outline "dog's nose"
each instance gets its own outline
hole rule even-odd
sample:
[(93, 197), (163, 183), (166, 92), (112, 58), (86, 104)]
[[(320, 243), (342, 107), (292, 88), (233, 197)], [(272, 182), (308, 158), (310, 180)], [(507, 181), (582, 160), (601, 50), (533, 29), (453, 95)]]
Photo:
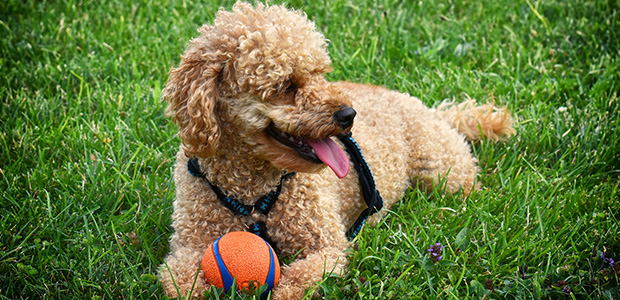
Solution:
[(356, 115), (356, 111), (352, 108), (348, 106), (344, 106), (341, 110), (337, 111), (334, 113), (334, 117), (338, 123), (342, 128), (347, 128), (351, 126)]

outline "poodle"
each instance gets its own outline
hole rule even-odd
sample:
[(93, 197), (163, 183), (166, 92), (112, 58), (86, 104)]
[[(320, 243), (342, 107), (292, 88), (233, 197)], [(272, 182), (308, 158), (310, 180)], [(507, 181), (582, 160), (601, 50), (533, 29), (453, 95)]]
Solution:
[[(250, 4), (237, 2), (230, 12), (220, 9), (212, 25), (204, 25), (181, 57), (178, 67), (172, 68), (162, 94), (182, 142), (176, 158), (174, 177), (176, 191), (169, 254), (160, 268), (159, 275), (165, 293), (171, 297), (191, 295), (200, 298), (208, 286), (199, 267), (204, 252), (212, 241), (231, 231), (253, 231), (262, 234), (276, 249), (279, 257), (294, 257), (281, 271), (281, 279), (272, 292), (271, 299), (301, 299), (305, 291), (329, 272), (341, 273), (347, 264), (345, 250), (351, 245), (349, 231), (371, 206), (377, 209), (381, 206), (369, 202), (368, 197), (383, 198), (383, 208), (388, 208), (401, 198), (409, 187), (432, 189), (440, 180), (448, 192), (466, 194), (476, 188), (477, 160), (472, 156), (468, 142), (486, 139), (496, 140), (514, 133), (510, 114), (489, 104), (479, 105), (472, 100), (459, 104), (445, 103), (433, 109), (427, 107), (417, 98), (381, 87), (345, 82), (327, 82), (324, 75), (331, 70), (326, 40), (304, 13), (280, 5)], [(351, 154), (343, 150), (345, 138), (353, 136), (354, 146), (363, 153), (362, 163), (372, 174), (363, 178)], [(267, 213), (254, 204), (265, 200), (266, 196), (273, 200)], [(385, 213), (385, 209), (369, 218), (367, 223), (376, 223)], [(370, 183), (371, 194), (364, 193), (363, 179)]]

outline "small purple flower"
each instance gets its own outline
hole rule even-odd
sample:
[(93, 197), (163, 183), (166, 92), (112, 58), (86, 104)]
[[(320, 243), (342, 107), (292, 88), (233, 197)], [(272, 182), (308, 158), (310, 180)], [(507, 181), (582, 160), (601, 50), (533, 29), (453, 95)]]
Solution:
[(439, 243), (435, 243), (437, 244), (431, 245), (431, 246), (427, 251), (429, 254), (431, 261), (433, 261), (434, 264), (442, 259), (442, 254), (443, 246)]
[(613, 259), (614, 258), (609, 257), (609, 255), (607, 252), (607, 256), (605, 252), (601, 251), (600, 253), (601, 257), (603, 260), (604, 264), (608, 264), (611, 268), (614, 268), (615, 262)]

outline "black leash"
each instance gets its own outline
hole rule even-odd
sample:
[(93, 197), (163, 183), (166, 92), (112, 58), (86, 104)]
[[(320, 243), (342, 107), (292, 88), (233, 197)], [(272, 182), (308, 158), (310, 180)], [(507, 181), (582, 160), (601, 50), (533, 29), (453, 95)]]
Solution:
[(351, 133), (339, 137), (351, 159), (358, 174), (361, 189), (363, 198), (368, 207), (363, 211), (346, 234), (348, 239), (351, 240), (359, 233), (367, 218), (381, 210), (383, 206), (383, 200), (375, 186), (375, 182), (371, 171), (366, 161), (358, 144), (352, 137)]
[[(276, 189), (263, 196), (256, 201), (254, 205), (248, 205), (244, 204), (238, 200), (227, 196), (222, 192), (220, 188), (210, 182), (201, 171), (197, 158), (190, 158), (187, 166), (188, 170), (191, 175), (205, 179), (223, 205), (232, 211), (235, 215), (246, 216), (250, 215), (254, 211), (258, 212), (266, 216), (274, 205), (281, 191), (283, 181), (292, 177), (296, 173), (289, 173), (282, 176)], [(253, 224), (247, 224), (249, 231), (259, 236), (269, 243), (274, 250), (278, 253), (276, 245), (269, 237), (267, 233), (265, 222), (260, 221)]]

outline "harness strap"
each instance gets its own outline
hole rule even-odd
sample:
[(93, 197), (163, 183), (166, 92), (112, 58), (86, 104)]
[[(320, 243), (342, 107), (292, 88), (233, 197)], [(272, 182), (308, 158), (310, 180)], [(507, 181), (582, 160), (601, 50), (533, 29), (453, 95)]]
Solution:
[(346, 233), (348, 239), (351, 240), (358, 234), (365, 222), (368, 216), (372, 215), (381, 210), (383, 206), (383, 200), (375, 186), (375, 182), (371, 171), (366, 161), (358, 144), (352, 137), (351, 132), (339, 138), (345, 147), (345, 149), (350, 156), (358, 175), (363, 198), (368, 207), (362, 211), (352, 226)]
[[(256, 201), (254, 205), (247, 205), (238, 200), (225, 195), (220, 188), (210, 182), (202, 172), (199, 165), (197, 158), (190, 158), (187, 165), (188, 171), (191, 175), (205, 179), (222, 204), (229, 209), (236, 215), (243, 216), (247, 216), (256, 211), (266, 216), (272, 208), (281, 192), (282, 185), (283, 181), (292, 177), (296, 173), (288, 173), (282, 176), (276, 189), (263, 196)], [(267, 233), (265, 222), (259, 222), (252, 224), (248, 224), (249, 231), (259, 236), (268, 242), (276, 252), (276, 245), (269, 237)]]
[[(379, 192), (376, 188), (374, 178), (358, 144), (352, 137), (351, 133), (339, 137), (351, 159), (355, 169), (357, 171), (363, 198), (367, 206), (358, 217), (352, 226), (347, 230), (346, 235), (350, 241), (358, 234), (368, 217), (376, 213), (382, 209), (383, 205), (383, 200)], [(201, 171), (197, 158), (190, 158), (187, 165), (188, 171), (191, 175), (205, 179), (223, 205), (232, 211), (235, 215), (248, 216), (254, 211), (267, 215), (276, 201), (281, 191), (283, 181), (292, 177), (295, 173), (289, 173), (282, 176), (276, 189), (270, 192), (256, 201), (255, 205), (247, 205), (233, 198), (227, 196), (215, 185), (211, 183)], [(254, 233), (266, 240), (275, 250), (275, 243), (267, 236), (266, 226), (264, 222), (258, 222), (254, 224), (248, 224), (249, 231)]]

